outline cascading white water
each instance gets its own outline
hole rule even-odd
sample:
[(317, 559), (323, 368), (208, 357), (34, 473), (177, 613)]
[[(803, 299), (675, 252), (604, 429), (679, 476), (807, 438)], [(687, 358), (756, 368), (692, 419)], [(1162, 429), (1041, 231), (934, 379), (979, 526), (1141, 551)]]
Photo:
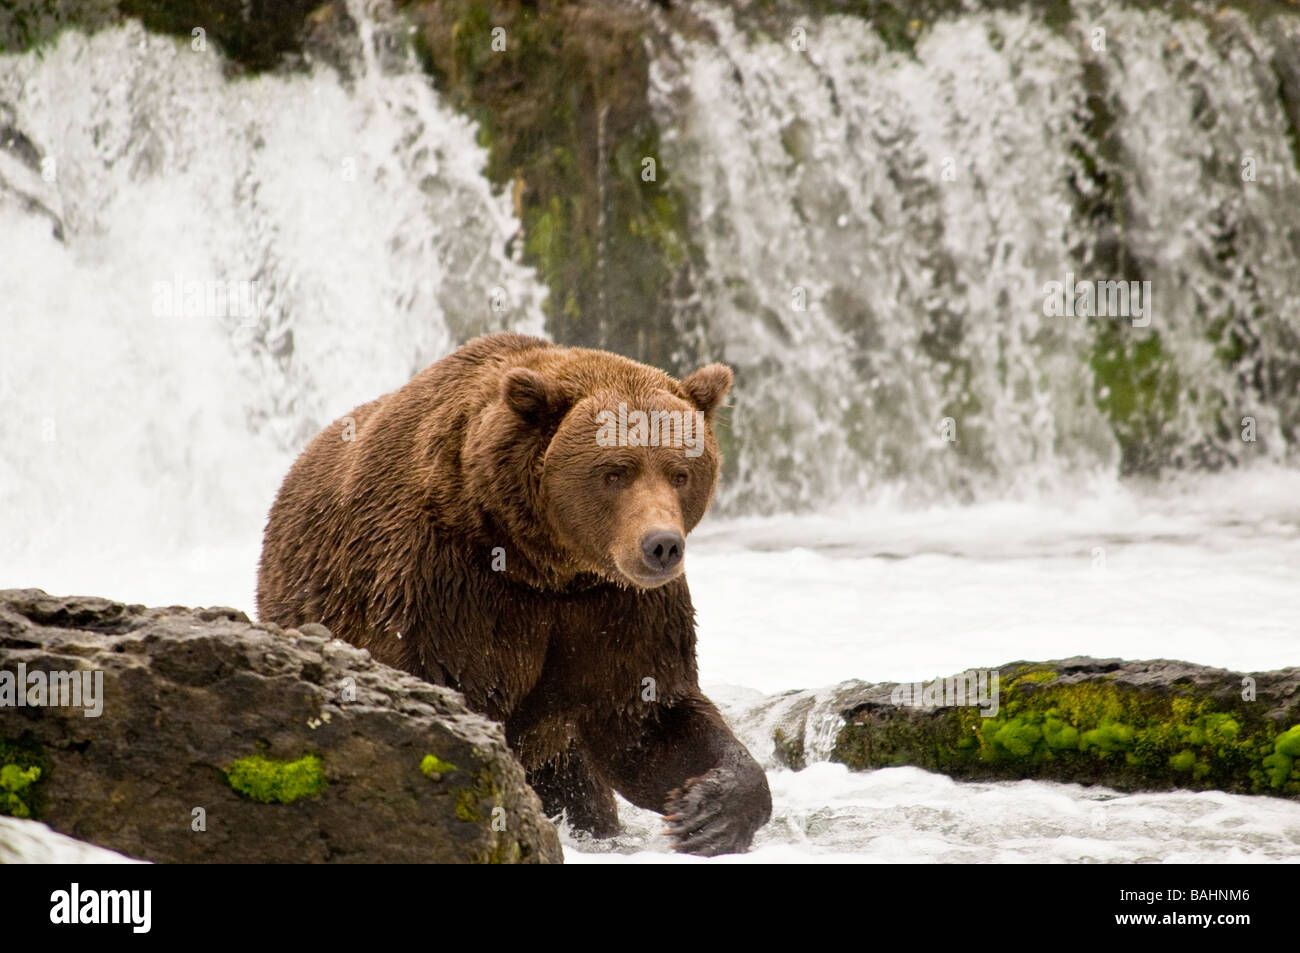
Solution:
[[(699, 613), (701, 679), (760, 757), (770, 753), (772, 721), (743, 715), (753, 693), (842, 681), (923, 678), (1006, 661), (1083, 653), (1170, 657), (1245, 669), (1293, 664), (1300, 539), (1293, 468), (1161, 487), (1159, 505), (1122, 485), (1080, 498), (912, 510), (832, 508), (830, 501), (904, 481), (921, 497), (1058, 484), (1074, 470), (1114, 474), (1121, 450), (1092, 393), (1091, 328), (1042, 315), (1041, 288), (1078, 262), (1077, 247), (1105, 245), (1071, 187), (1107, 161), (1083, 127), (1089, 89), (1102, 89), (1128, 181), (1125, 237), (1158, 290), (1155, 324), (1181, 378), (1176, 431), (1203, 431), (1205, 416), (1246, 407), (1259, 421), (1258, 455), (1280, 461), (1299, 399), (1216, 357), (1204, 327), (1213, 314), (1264, 315), (1255, 347), (1284, 361), (1297, 327), (1296, 177), (1283, 110), (1263, 62), (1300, 34), (1265, 35), (1232, 12), (1221, 17), (1229, 42), (1193, 22), (1076, 0), (1076, 33), (1053, 31), (1022, 14), (974, 11), (921, 29), (914, 55), (889, 49), (861, 20), (809, 19), (804, 53), (713, 6), (697, 7), (717, 36), (656, 43), (653, 77), (665, 167), (685, 193), (705, 267), (695, 275), (711, 353), (738, 366), (739, 471), (724, 502), (766, 510), (819, 505), (817, 517), (708, 521), (693, 538), (691, 578)], [(438, 100), (384, 3), (348, 0), (353, 42), (343, 69), (228, 80), (219, 54), (128, 25), (88, 36), (66, 31), (49, 47), (0, 61), (0, 582), (154, 602), (231, 603), (250, 610), (262, 518), (295, 451), (322, 423), (391, 388), (471, 334), (506, 327), (540, 334), (542, 286), (513, 258), (513, 208), (486, 180), (473, 126)], [(909, 768), (861, 774), (819, 763), (802, 772), (770, 771), (777, 810), (751, 858), (1102, 860), (1295, 860), (1300, 814), (1293, 801), (1212, 794), (1113, 795), (1048, 783), (965, 785)], [(809, 762), (826, 758), (838, 715), (833, 692), (813, 695), (804, 743)], [(630, 833), (615, 850), (666, 851), (658, 816), (622, 805)], [(216, 307), (215, 283), (256, 283), (255, 309)], [(1082, 24), (1105, 24), (1111, 52), (1084, 51)], [(566, 839), (571, 861), (608, 848)], [(957, 421), (956, 446), (939, 439), (941, 417)], [(1243, 157), (1258, 159), (1257, 181), (1240, 181)]]
[[(0, 502), (7, 538), (0, 542), (0, 576), (6, 585), (40, 585), (44, 572), (76, 563), (112, 564), (115, 553), (158, 554), (233, 541), (254, 552), (270, 498), (298, 448), (330, 419), (399, 385), (468, 335), (508, 327), (541, 334), (543, 289), (507, 248), (518, 227), (507, 196), (495, 194), (481, 172), (486, 156), (469, 121), (442, 104), (399, 37), (356, 3), (360, 52), (346, 77), (323, 65), (308, 74), (227, 80), (219, 53), (128, 25), (88, 36), (67, 31), (49, 48), (0, 60), (0, 186)], [(225, 306), (212, 289), (235, 291)]]
[[(1116, 132), (1124, 163), (1132, 169), (1128, 239), (1158, 294), (1156, 320), (1164, 345), (1182, 375), (1174, 432), (1194, 435), (1205, 430), (1205, 420), (1226, 419), (1235, 438), (1244, 414), (1254, 419), (1262, 446), (1249, 448), (1230, 438), (1229, 451), (1237, 458), (1285, 459), (1284, 429), (1293, 435), (1300, 422), (1300, 256), (1300, 134), (1281, 97), (1282, 75), (1300, 76), (1300, 23), (1294, 18), (1276, 19), (1261, 27), (1239, 12), (1220, 9), (1212, 24), (1176, 19), (1164, 13), (1087, 3), (1083, 16), (1110, 29), (1111, 55), (1098, 57), (1118, 120)], [(1220, 322), (1234, 323), (1249, 341), (1245, 359), (1223, 360), (1214, 352), (1222, 345), (1215, 329)]]
[[(1096, 330), (1083, 320), (1044, 316), (1044, 284), (1073, 272), (1091, 281), (1123, 279), (1090, 263), (1090, 253), (1110, 240), (1076, 211), (1097, 149), (1083, 127), (1090, 120), (1088, 68), (1099, 69), (1131, 166), (1125, 238), (1154, 286), (1154, 325), (1179, 375), (1178, 417), (1167, 428), (1193, 440), (1207, 430), (1206, 417), (1257, 417), (1258, 443), (1230, 448), (1237, 459), (1283, 458), (1282, 415), (1297, 416), (1296, 400), (1250, 380), (1246, 368), (1216, 360), (1207, 330), (1222, 313), (1266, 315), (1265, 347), (1296, 338), (1299, 285), (1293, 231), (1300, 190), (1275, 79), (1266, 65), (1271, 43), (1234, 13), (1237, 44), (1210, 43), (1203, 26), (1150, 11), (1079, 6), (1072, 29), (1054, 31), (1030, 13), (977, 12), (923, 26), (913, 52), (891, 50), (866, 21), (850, 17), (808, 18), (766, 35), (723, 6), (693, 8), (708, 19), (715, 37), (675, 35), (651, 71), (666, 166), (683, 181), (706, 264), (699, 280), (710, 335), (740, 371), (742, 395), (734, 418), (741, 448), (739, 500), (775, 510), (861, 495), (882, 484), (905, 482), (920, 499), (994, 488), (1001, 494), (1063, 483), (1073, 471), (1115, 473), (1121, 451), (1095, 396), (1090, 354)], [(1249, 232), (1250, 260), (1224, 270), (1212, 261), (1215, 224)], [(1241, 154), (1268, 155), (1270, 176), (1246, 183), (1237, 175)], [(1192, 122), (1199, 96), (1222, 120), (1212, 128)], [(1108, 26), (1109, 52), (1093, 49), (1092, 23)], [(1215, 156), (1230, 167), (1207, 183), (1206, 163)]]
[[(891, 50), (865, 20), (837, 16), (804, 19), (806, 50), (713, 4), (698, 7), (716, 35), (666, 31), (653, 46), (652, 87), (666, 167), (685, 196), (704, 266), (695, 273), (708, 350), (737, 366), (735, 471), (718, 499), (726, 510), (808, 508), (901, 485), (922, 500), (1060, 486), (1075, 474), (1115, 474), (1122, 451), (1094, 392), (1095, 324), (1043, 315), (1043, 284), (1070, 274), (1108, 280), (1091, 257), (1112, 240), (1079, 212), (1100, 166), (1122, 165), (1123, 241), (1155, 288), (1155, 331), (1177, 396), (1164, 431), (1192, 442), (1213, 431), (1232, 459), (1284, 461), (1300, 408), (1292, 378), (1261, 379), (1259, 367), (1300, 370), (1300, 287), (1292, 212), (1300, 200), (1285, 111), (1268, 61), (1300, 46), (1300, 27), (1268, 35), (1233, 12), (1216, 28), (1154, 12), (1077, 3), (1069, 29), (1051, 29), (1027, 13), (975, 12), (923, 26), (913, 51)], [(72, 539), (112, 538), (120, 520), (180, 543), (249, 532), (288, 456), (330, 417), (391, 387), (471, 334), (502, 327), (540, 332), (542, 287), (507, 249), (519, 223), (480, 173), (485, 159), (468, 122), (440, 104), (385, 3), (350, 2), (354, 44), (343, 76), (323, 65), (304, 75), (225, 79), (220, 54), (131, 25), (89, 36), (67, 31), (49, 48), (5, 59), (0, 76), (0, 272), (6, 453), (0, 461), (0, 494), (19, 516), (10, 553), (58, 552)], [(184, 304), (188, 283), (256, 282), (257, 312), (251, 319)], [(1223, 324), (1252, 319), (1250, 348), (1232, 360), (1219, 355)], [(1098, 154), (1089, 94), (1106, 102), (1117, 158)], [(99, 405), (67, 406), (71, 380), (97, 380)], [(114, 460), (91, 499), (73, 476)], [(1234, 439), (1242, 417), (1254, 419), (1257, 443)], [(1108, 30), (1106, 50), (1094, 50), (1094, 23)], [(1259, 165), (1249, 183), (1240, 172), (1245, 158)], [(183, 293), (158, 305), (159, 287)]]

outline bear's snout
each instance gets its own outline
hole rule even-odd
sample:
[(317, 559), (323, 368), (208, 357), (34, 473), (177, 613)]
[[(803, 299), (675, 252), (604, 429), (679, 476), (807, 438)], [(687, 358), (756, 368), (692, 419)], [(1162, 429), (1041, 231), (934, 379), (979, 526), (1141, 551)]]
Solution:
[(644, 563), (649, 570), (657, 574), (667, 573), (675, 568), (683, 559), (685, 542), (681, 534), (671, 530), (651, 530), (641, 537), (640, 546)]

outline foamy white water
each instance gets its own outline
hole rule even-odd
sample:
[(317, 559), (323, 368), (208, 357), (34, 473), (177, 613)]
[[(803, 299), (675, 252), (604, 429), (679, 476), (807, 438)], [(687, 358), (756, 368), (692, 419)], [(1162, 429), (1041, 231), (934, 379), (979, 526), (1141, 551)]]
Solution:
[(690, 577), (702, 627), (701, 662), (704, 681), (727, 681), (766, 691), (818, 687), (851, 677), (875, 681), (914, 681), (1012, 661), (1073, 656), (1176, 659), (1251, 672), (1300, 664), (1300, 474), (1279, 469), (1146, 489), (1100, 485), (1074, 499), (907, 510), (889, 506), (808, 517), (757, 519), (710, 524), (691, 542)]
[[(1045, 324), (1031, 307), (1004, 321), (1005, 303), (1067, 260), (1065, 174), (1078, 121), (1080, 52), (1030, 17), (1000, 12), (935, 26), (908, 58), (855, 21), (832, 19), (803, 58), (775, 39), (745, 36), (722, 10), (711, 10), (723, 44), (683, 41), (653, 71), (665, 121), (664, 154), (691, 192), (709, 273), (701, 279), (713, 331), (741, 372), (736, 422), (747, 443), (735, 498), (778, 510), (849, 490), (874, 503), (804, 515), (709, 521), (692, 537), (688, 562), (699, 619), (704, 687), (732, 711), (759, 693), (844, 681), (927, 678), (1008, 661), (1077, 655), (1175, 658), (1238, 669), (1277, 669), (1300, 659), (1300, 476), (1265, 468), (1146, 489), (1087, 474), (1114, 471), (1115, 438), (1090, 399), (1084, 327)], [(363, 41), (352, 80), (329, 71), (226, 81), (218, 57), (131, 26), (85, 36), (68, 31), (39, 55), (0, 58), (0, 120), (29, 136), (37, 157), (55, 158), (53, 179), (0, 149), (0, 583), (151, 604), (233, 605), (251, 613), (262, 520), (296, 449), (330, 418), (395, 387), (469, 334), (501, 327), (540, 332), (542, 285), (508, 253), (518, 227), (507, 197), (488, 185), (472, 125), (444, 105), (414, 65), (376, 59), (372, 20), (353, 2)], [(1038, 782), (965, 784), (910, 768), (860, 773), (817, 763), (802, 772), (771, 771), (776, 814), (749, 855), (712, 861), (1217, 861), (1300, 860), (1300, 805), (1281, 799), (1182, 793), (1131, 795)], [(1253, 111), (1253, 71), (1209, 49), (1203, 29), (1130, 14), (1132, 59), (1112, 79), (1138, 123), (1124, 127), (1127, 147), (1157, 174), (1134, 196), (1162, 285), (1252, 308), (1231, 277), (1192, 272), (1212, 237), (1194, 232), (1163, 259), (1158, 244), (1182, 222), (1205, 222), (1236, 193), (1199, 187), (1181, 65), (1161, 53), (1166, 28), (1197, 56), (1230, 143), (1250, 140), (1269, 156), (1283, 140), (1275, 102)], [(1279, 251), (1296, 172), (1289, 165), (1240, 199), (1267, 310), (1292, 314), (1294, 263)], [(900, 502), (966, 488), (967, 463), (933, 433), (939, 411), (969, 393), (982, 406), (960, 425), (973, 455), (1014, 489), (1054, 487), (1040, 498), (916, 509)], [(1225, 394), (1260, 416), (1260, 459), (1281, 459), (1280, 425), (1292, 396), (1265, 402), (1202, 353), (1209, 347), (1189, 318), (1165, 336), (1205, 395)], [(258, 320), (155, 314), (155, 286), (181, 279), (259, 281)], [(655, 816), (623, 805), (627, 834), (604, 845), (564, 836), (570, 861), (703, 862), (670, 854)], [(919, 359), (920, 313), (938, 321), (951, 311), (964, 327), (948, 358), (970, 361), (970, 381), (947, 381), (940, 358)], [(977, 189), (949, 188), (935, 173), (950, 152)], [(792, 286), (808, 290), (808, 310), (788, 309)], [(952, 270), (946, 300), (931, 280), (939, 268)], [(499, 288), (509, 309), (490, 310)], [(1167, 116), (1150, 101), (1179, 103)]]
[(1122, 795), (1108, 789), (1039, 782), (962, 783), (909, 766), (857, 773), (824, 761), (799, 772), (773, 771), (768, 774), (774, 801), (773, 819), (758, 835), (750, 853), (706, 859), (670, 854), (657, 816), (621, 803), (621, 817), (628, 832), (611, 844), (594, 844), (562, 830), (566, 863), (1249, 863), (1300, 862), (1300, 804), (1288, 800), (1207, 792), (1177, 792)]
[[(851, 678), (876, 681), (928, 678), (1019, 659), (1038, 660), (1077, 655), (1175, 658), (1239, 670), (1263, 670), (1298, 664), (1300, 653), (1300, 474), (1278, 471), (1212, 479), (1150, 493), (1112, 487), (1082, 499), (914, 510), (894, 506), (813, 516), (707, 521), (690, 540), (689, 577), (698, 611), (702, 685), (725, 711), (738, 712), (762, 693), (817, 687)], [(775, 814), (749, 854), (708, 862), (1300, 862), (1300, 804), (1283, 799), (1200, 792), (1133, 794), (1045, 782), (962, 783), (910, 767), (857, 773), (823, 762), (799, 772), (769, 769)], [(252, 614), (258, 541), (235, 547), (172, 550), (143, 541), (100, 566), (71, 561), (5, 581), (60, 592), (87, 592), (147, 603), (231, 604)], [(561, 831), (569, 862), (704, 862), (671, 853), (657, 815), (620, 803), (626, 833), (610, 842), (593, 842)], [(741, 736), (757, 755), (770, 749), (770, 738)]]
[[(38, 54), (0, 57), (0, 125), (22, 130), (30, 149), (0, 152), (0, 514), (0, 578), (12, 582), (68, 573), (83, 592), (98, 577), (152, 601), (167, 587), (160, 582), (176, 553), (199, 587), (186, 601), (216, 595), (206, 582), (210, 547), (250, 545), (260, 532), (268, 500), (299, 447), (331, 419), (400, 385), (467, 336), (507, 327), (540, 333), (543, 287), (506, 252), (518, 228), (508, 196), (496, 193), (481, 173), (486, 159), (471, 122), (443, 104), (413, 61), (379, 62), (376, 26), (359, 14), (364, 43), (350, 80), (323, 66), (308, 75), (260, 76), (227, 82), (219, 54), (129, 25), (86, 36), (70, 30)], [(256, 282), (253, 314), (161, 295), (165, 287)], [(114, 568), (142, 557), (146, 573), (131, 583)], [(163, 563), (149, 563), (151, 552), (170, 552)]]
[[(760, 693), (819, 687), (852, 678), (875, 681), (927, 679), (1016, 660), (1043, 660), (1073, 656), (1177, 659), (1238, 670), (1267, 670), (1300, 664), (1300, 475), (1279, 469), (1145, 489), (1100, 486), (1081, 498), (914, 510), (883, 504), (871, 510), (706, 523), (690, 541), (689, 578), (699, 614), (701, 682), (725, 711), (739, 712)], [(1122, 794), (1103, 788), (1043, 782), (962, 783), (911, 767), (860, 773), (822, 762), (799, 772), (769, 770), (775, 814), (749, 854), (711, 862), (1300, 862), (1300, 802), (1209, 792)], [(657, 817), (622, 803), (626, 835), (610, 846), (565, 834), (566, 858), (571, 861), (700, 862), (670, 854)], [(741, 734), (756, 755), (770, 750), (771, 741)]]

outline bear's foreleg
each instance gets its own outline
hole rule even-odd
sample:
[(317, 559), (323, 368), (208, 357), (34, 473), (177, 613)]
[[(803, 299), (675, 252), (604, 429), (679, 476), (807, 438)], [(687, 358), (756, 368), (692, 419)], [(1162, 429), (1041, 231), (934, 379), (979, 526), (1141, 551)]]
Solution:
[(563, 811), (571, 828), (601, 838), (609, 837), (618, 833), (620, 828), (612, 787), (594, 773), (586, 757), (581, 753), (576, 745), (572, 745), (566, 754), (527, 773), (527, 781), (541, 799), (545, 813), (550, 817), (556, 817)]
[(756, 831), (771, 818), (771, 797), (764, 770), (734, 736), (711, 701), (698, 694), (656, 711), (643, 724), (638, 744), (621, 746), (602, 752), (601, 768), (606, 771), (616, 790), (635, 805), (665, 814), (675, 850), (707, 856), (746, 851)]

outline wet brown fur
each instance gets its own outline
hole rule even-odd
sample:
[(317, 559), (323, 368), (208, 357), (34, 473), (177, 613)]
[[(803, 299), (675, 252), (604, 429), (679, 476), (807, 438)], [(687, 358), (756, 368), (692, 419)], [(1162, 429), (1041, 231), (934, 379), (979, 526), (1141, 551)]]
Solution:
[(601, 447), (596, 440), (595, 412), (619, 407), (713, 413), (732, 382), (729, 369), (711, 364), (680, 382), (653, 368), (604, 352), (562, 347), (513, 333), (478, 338), (427, 369), (399, 390), (360, 407), (316, 436), (289, 472), (270, 513), (259, 572), (259, 616), (288, 627), (318, 621), (381, 661), (464, 693), (469, 706), (504, 723), (509, 741), (550, 811), (566, 810), (573, 825), (606, 835), (618, 829), (612, 790), (651, 810), (699, 815), (699, 825), (678, 835), (678, 847), (706, 854), (744, 848), (771, 811), (765, 777), (697, 686), (694, 609), (680, 568), (666, 580), (640, 578), (639, 541), (650, 528), (689, 534), (709, 506), (720, 460), (711, 430), (706, 428), (703, 452), (692, 459), (679, 447)]

